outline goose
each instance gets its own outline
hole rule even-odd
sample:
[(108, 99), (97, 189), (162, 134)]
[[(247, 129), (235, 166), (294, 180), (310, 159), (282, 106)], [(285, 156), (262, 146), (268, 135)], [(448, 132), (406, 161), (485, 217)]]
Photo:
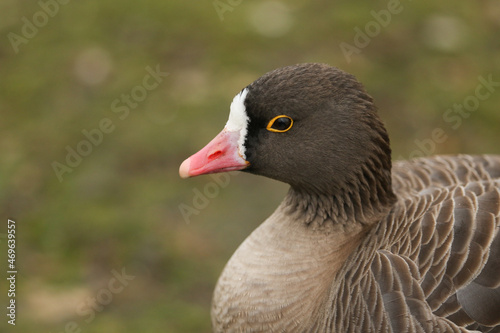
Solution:
[(211, 306), (212, 328), (217, 332), (500, 332), (500, 155), (467, 155), (426, 157), (392, 163), (389, 137), (371, 97), (353, 75), (325, 64), (307, 63), (278, 68), (260, 77), (235, 96), (231, 104), (229, 118), (223, 130), (201, 150), (184, 161), (178, 170), (181, 178), (237, 170), (267, 177), (289, 184), (289, 189), (281, 204), (238, 248), (227, 263), (216, 285)]

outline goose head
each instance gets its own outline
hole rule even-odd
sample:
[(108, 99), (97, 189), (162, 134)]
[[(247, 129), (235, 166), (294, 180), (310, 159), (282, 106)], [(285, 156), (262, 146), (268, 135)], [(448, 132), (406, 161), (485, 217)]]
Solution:
[(238, 170), (275, 179), (289, 184), (294, 193), (310, 196), (337, 197), (337, 205), (341, 205), (345, 213), (356, 210), (356, 206), (388, 205), (395, 200), (391, 187), (391, 152), (388, 135), (379, 117), (372, 99), (354, 76), (334, 67), (322, 64), (311, 63), (284, 67), (267, 73), (246, 87), (233, 98), (229, 118), (222, 132), (205, 147), (182, 163), (179, 170), (180, 176), (184, 178), (211, 173)]

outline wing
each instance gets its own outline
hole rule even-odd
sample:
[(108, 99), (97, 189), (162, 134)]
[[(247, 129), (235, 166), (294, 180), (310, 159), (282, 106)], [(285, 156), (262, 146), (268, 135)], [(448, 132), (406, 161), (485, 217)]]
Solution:
[[(390, 216), (371, 231), (373, 235), (369, 237), (351, 266), (344, 269), (345, 277), (336, 292), (340, 295), (334, 302), (336, 320), (342, 323), (335, 329), (356, 332), (500, 332), (500, 157), (488, 156), (477, 157), (459, 156), (417, 160), (412, 162), (395, 165), (394, 184), (400, 200)], [(358, 318), (351, 323), (340, 318)]]
[(394, 163), (392, 171), (393, 190), (398, 197), (413, 197), (423, 190), (428, 190), (433, 188), (452, 187), (462, 185), (466, 185), (473, 182), (488, 181), (500, 179), (500, 155), (480, 155), (476, 156), (466, 155), (459, 155), (457, 156), (438, 156), (407, 161), (399, 161)]
[[(415, 202), (406, 202), (406, 215), (415, 219), (409, 228), (409, 232), (388, 248), (388, 253), (381, 252), (378, 256), (397, 257), (405, 260), (412, 269), (403, 273), (402, 269), (392, 265), (393, 275), (403, 274), (418, 284), (418, 290), (422, 292), (425, 300), (427, 312), (430, 310), (434, 316), (447, 319), (461, 327), (486, 331), (500, 324), (500, 180), (474, 182), (464, 185), (436, 190), (431, 194), (419, 197), (417, 201), (433, 202), (431, 206), (420, 216), (418, 211), (413, 208)], [(379, 275), (378, 280), (384, 277)], [(417, 216), (411, 212), (417, 212)]]

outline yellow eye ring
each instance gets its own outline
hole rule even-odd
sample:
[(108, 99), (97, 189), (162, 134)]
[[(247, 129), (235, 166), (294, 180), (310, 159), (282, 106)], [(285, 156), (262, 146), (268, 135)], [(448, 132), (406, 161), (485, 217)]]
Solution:
[(270, 120), (266, 128), (268, 130), (272, 132), (278, 132), (280, 133), (288, 131), (292, 126), (293, 124), (293, 120), (291, 117), (284, 115), (279, 115)]

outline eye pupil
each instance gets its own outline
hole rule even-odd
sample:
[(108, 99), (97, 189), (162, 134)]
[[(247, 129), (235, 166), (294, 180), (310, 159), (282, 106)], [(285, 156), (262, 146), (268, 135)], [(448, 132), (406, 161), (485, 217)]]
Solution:
[(293, 123), (293, 119), (285, 115), (279, 115), (281, 116), (277, 116), (270, 120), (270, 121), (267, 126), (267, 130), (274, 132), (286, 132), (292, 127)]
[(272, 128), (278, 130), (283, 131), (289, 128), (291, 124), (291, 119), (284, 117), (282, 117), (275, 120), (272, 126)]

